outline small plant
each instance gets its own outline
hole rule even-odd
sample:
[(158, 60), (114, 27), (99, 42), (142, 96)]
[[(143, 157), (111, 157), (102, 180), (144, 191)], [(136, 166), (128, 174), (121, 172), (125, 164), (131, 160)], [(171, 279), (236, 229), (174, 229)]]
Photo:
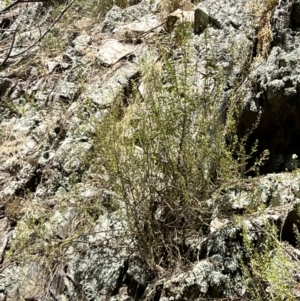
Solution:
[[(264, 229), (259, 226), (258, 230), (256, 234), (245, 226), (243, 230), (244, 255), (243, 272), (244, 283), (248, 297), (252, 300), (262, 301), (267, 300), (297, 300), (293, 294), (293, 289), (295, 285), (295, 281), (293, 277), (293, 270), (297, 269), (297, 263), (292, 260), (277, 239), (278, 233), (276, 226), (265, 220)], [(257, 235), (257, 239), (253, 238)]]
[[(102, 207), (99, 204), (98, 198), (93, 198), (86, 200), (78, 199), (77, 204), (68, 205), (68, 200), (61, 199), (58, 206), (56, 206), (54, 215), (52, 209), (39, 203), (35, 200), (33, 195), (28, 194), (22, 198), (17, 198), (11, 202), (6, 204), (5, 212), (12, 222), (17, 223), (9, 249), (6, 252), (5, 259), (8, 264), (18, 264), (18, 275), (15, 275), (19, 282), (26, 281), (31, 274), (29, 269), (34, 267), (35, 275), (29, 290), (38, 291), (41, 296), (46, 297), (50, 295), (49, 290), (54, 280), (57, 275), (57, 271), (64, 265), (69, 258), (66, 254), (69, 247), (83, 249), (88, 247), (84, 247), (78, 242), (84, 242), (83, 234), (87, 234), (94, 224), (99, 215), (103, 213)], [(22, 296), (32, 293), (29, 291), (24, 291)], [(73, 194), (78, 195), (77, 190)]]
[(50, 52), (57, 52), (62, 50), (62, 45), (58, 38), (53, 33), (49, 32), (42, 41), (41, 44), (42, 49), (43, 49), (47, 50), (48, 54)]
[(20, 117), (24, 114), (23, 113), (22, 107), (20, 107), (14, 104), (10, 99), (8, 95), (8, 91), (6, 91), (4, 95), (1, 97), (0, 106), (0, 111), (4, 116), (4, 114), (13, 115)]

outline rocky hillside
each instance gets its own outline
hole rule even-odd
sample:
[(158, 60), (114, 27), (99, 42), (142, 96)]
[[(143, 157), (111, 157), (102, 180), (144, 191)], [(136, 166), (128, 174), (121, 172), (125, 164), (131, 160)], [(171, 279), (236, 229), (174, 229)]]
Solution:
[(109, 0), (11, 1), (0, 1), (0, 301), (56, 301), (149, 300), (157, 301), (210, 300), (298, 300), (300, 296), (299, 258), (300, 254), (299, 214), (300, 190), (300, 140), (300, 2), (296, 0), (206, 0), (190, 1), (168, 0)]

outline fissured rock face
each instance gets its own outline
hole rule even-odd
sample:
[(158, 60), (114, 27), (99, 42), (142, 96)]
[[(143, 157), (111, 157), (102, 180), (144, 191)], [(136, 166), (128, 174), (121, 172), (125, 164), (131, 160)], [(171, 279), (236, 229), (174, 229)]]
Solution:
[[(300, 134), (300, 78), (299, 74), (300, 68), (300, 61), (299, 57), (300, 53), (300, 30), (299, 26), (300, 18), (299, 12), (300, 4), (297, 2), (290, 3), (286, 1), (281, 1), (275, 12), (271, 22), (273, 26), (273, 41), (270, 48), (270, 53), (266, 61), (259, 63), (250, 76), (253, 82), (251, 97), (246, 100), (246, 105), (240, 120), (239, 128), (241, 137), (252, 131), (249, 141), (249, 150), (257, 138), (259, 141), (259, 152), (267, 148), (270, 152), (270, 159), (262, 169), (263, 172), (278, 172), (291, 169), (291, 165), (292, 155), (300, 155), (300, 143), (298, 137)], [(294, 164), (299, 165), (297, 159)]]
[[(20, 63), (19, 58), (10, 61), (12, 68), (0, 69), (0, 138), (2, 145), (0, 156), (0, 259), (2, 265), (0, 275), (0, 301), (36, 300), (41, 301), (93, 301), (142, 300), (170, 301), (195, 300), (203, 298), (222, 298), (241, 299), (245, 291), (240, 276), (240, 255), (244, 251), (241, 236), (242, 223), (248, 228), (255, 246), (263, 242), (265, 233), (261, 229), (266, 221), (283, 226), (283, 238), (294, 246), (293, 223), (298, 226), (296, 205), (299, 201), (299, 173), (279, 173), (296, 167), (300, 154), (300, 1), (281, 0), (271, 20), (273, 37), (268, 58), (252, 65), (255, 54), (257, 24), (250, 18), (251, 12), (246, 0), (205, 0), (196, 5), (188, 2), (169, 15), (168, 21), (161, 20), (157, 12), (163, 0), (129, 0), (130, 6), (124, 9), (115, 6), (107, 13), (103, 22), (92, 20), (87, 16), (74, 21), (76, 32), (66, 29), (68, 40), (59, 53), (50, 52), (49, 57), (39, 56), (39, 47), (33, 50), (35, 61), (26, 63), (22, 68), (12, 69)], [(147, 93), (140, 64), (141, 58), (149, 57), (161, 71), (164, 63), (151, 38), (157, 33), (162, 33), (161, 46), (167, 56), (174, 51), (176, 60), (185, 55), (188, 67), (192, 70), (185, 83), (198, 91), (217, 95), (220, 100), (219, 109), (226, 119), (226, 109), (236, 82), (243, 79), (237, 93), (243, 96), (243, 109), (238, 125), (239, 137), (249, 136), (247, 143), (250, 150), (255, 140), (259, 140), (259, 152), (270, 149), (270, 159), (261, 169), (262, 173), (279, 172), (255, 179), (255, 185), (245, 181), (226, 186), (208, 199), (212, 212), (211, 223), (207, 222), (208, 233), (197, 233), (179, 244), (174, 236), (175, 249), (187, 250), (189, 265), (168, 274), (158, 265), (156, 280), (138, 250), (135, 239), (129, 235), (121, 203), (116, 210), (110, 202), (115, 193), (98, 184), (107, 181), (106, 174), (93, 174), (93, 166), (103, 165), (103, 158), (93, 158), (89, 171), (81, 159), (94, 148), (90, 138), (95, 132), (92, 121), (101, 119), (116, 99), (131, 95), (135, 85), (143, 98)], [(40, 28), (32, 33), (31, 16), (39, 15), (45, 2), (26, 5), (23, 16), (17, 7), (14, 16), (2, 21), (0, 27), (8, 29), (1, 37), (12, 36), (18, 22), (23, 25), (21, 34), (16, 35), (16, 45), (40, 35)], [(253, 201), (257, 197), (256, 206), (271, 206), (263, 219), (257, 212), (237, 224), (217, 214), (219, 204), (228, 204), (228, 210), (240, 215)], [(17, 239), (29, 241), (28, 252), (33, 261), (21, 266), (22, 257), (6, 266), (6, 253)], [(189, 48), (186, 55), (178, 45), (169, 46), (166, 41), (175, 35), (177, 26), (182, 23), (190, 25), (195, 29), (188, 42)], [(53, 266), (49, 267), (44, 263), (45, 256), (52, 259)], [(93, 221), (90, 229), (83, 228), (88, 219)], [(54, 30), (50, 40), (49, 47), (56, 41)], [(218, 70), (222, 70), (222, 77), (214, 78)], [(182, 71), (174, 62), (175, 70)], [(42, 17), (43, 23), (50, 11)]]

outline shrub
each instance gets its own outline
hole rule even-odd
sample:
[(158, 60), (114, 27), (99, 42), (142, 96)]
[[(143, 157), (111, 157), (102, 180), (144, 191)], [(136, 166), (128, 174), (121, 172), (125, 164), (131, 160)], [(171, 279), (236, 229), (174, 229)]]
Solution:
[[(188, 59), (189, 48), (186, 44), (181, 46), (182, 52), (179, 59), (174, 59), (170, 53), (160, 49), (162, 60), (161, 64), (155, 64), (151, 58), (145, 59), (143, 65), (143, 74), (144, 92), (141, 96), (136, 86), (127, 100), (121, 97), (112, 106), (103, 119), (94, 123), (95, 130), (93, 158), (97, 154), (105, 164), (92, 167), (98, 173), (106, 174), (107, 186), (115, 192), (115, 199), (125, 211), (124, 216), (129, 228), (129, 234), (135, 238), (136, 246), (150, 266), (171, 267), (184, 262), (187, 258), (188, 251), (185, 247), (185, 240), (192, 235), (207, 231), (212, 209), (207, 205), (207, 200), (213, 192), (227, 182), (239, 177), (246, 164), (245, 153), (241, 152), (237, 157), (233, 153), (242, 149), (237, 140), (234, 117), (239, 99), (237, 91), (233, 89), (232, 96), (229, 101), (227, 115), (221, 108), (223, 90), (227, 80), (220, 67), (208, 68), (202, 91), (193, 85), (191, 80), (194, 75)], [(215, 88), (211, 89), (212, 79), (215, 83)]]

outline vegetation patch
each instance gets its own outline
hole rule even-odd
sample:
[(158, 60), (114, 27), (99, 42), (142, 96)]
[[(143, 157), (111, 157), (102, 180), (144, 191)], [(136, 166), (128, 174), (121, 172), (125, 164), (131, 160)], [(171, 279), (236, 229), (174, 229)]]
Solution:
[[(145, 58), (142, 69), (143, 92), (133, 83), (132, 93), (125, 100), (122, 96), (114, 103), (102, 120), (93, 122), (95, 129), (93, 158), (98, 157), (103, 164), (92, 167), (94, 173), (104, 175), (107, 180), (104, 184), (114, 192), (114, 202), (119, 204), (129, 228), (129, 234), (136, 239), (136, 246), (151, 268), (170, 268), (188, 262), (188, 251), (185, 240), (198, 233), (207, 234), (213, 210), (207, 203), (212, 194), (230, 182), (243, 178), (248, 158), (245, 152), (244, 141), (239, 141), (236, 134), (235, 118), (238, 114), (239, 95), (233, 88), (226, 112), (221, 109), (222, 97), (226, 81), (222, 68), (215, 65), (216, 69), (208, 68), (201, 92), (190, 82), (193, 72), (189, 56), (190, 47), (187, 43), (191, 30), (184, 25), (179, 25), (185, 32), (178, 35), (179, 29), (175, 30), (175, 41), (179, 37), (187, 37), (185, 43), (181, 38), (179, 50), (171, 52), (159, 47), (153, 57)], [(161, 58), (159, 63), (152, 58), (158, 54)], [(228, 204), (219, 204), (220, 213)], [(215, 81), (215, 88), (211, 89), (211, 81)], [(213, 57), (209, 57), (210, 64)]]
[[(100, 110), (90, 99), (83, 99), (84, 118), (89, 120), (91, 127), (83, 139), (94, 142), (92, 148), (84, 150), (84, 160), (74, 175), (67, 174), (69, 185), (60, 199), (56, 196), (54, 204), (41, 201), (29, 192), (5, 205), (6, 215), (17, 225), (5, 260), (25, 266), (30, 262), (41, 262), (40, 280), (44, 282), (45, 296), (50, 291), (49, 287), (59, 270), (70, 257), (70, 249), (83, 253), (90, 248), (108, 248), (110, 242), (104, 246), (89, 243), (86, 238), (101, 216), (117, 211), (121, 214), (122, 226), (126, 226), (127, 233), (118, 238), (116, 249), (128, 248), (140, 256), (155, 274), (184, 267), (190, 264), (191, 247), (188, 241), (191, 237), (206, 237), (211, 235), (211, 222), (216, 216), (230, 218), (236, 213), (240, 215), (247, 211), (243, 208), (235, 213), (226, 198), (212, 199), (228, 192), (239, 193), (244, 185), (253, 186), (251, 179), (245, 180), (249, 174), (257, 175), (268, 154), (267, 150), (255, 159), (258, 147), (257, 140), (247, 154), (246, 145), (251, 131), (244, 137), (237, 136), (237, 121), (240, 116), (244, 95), (240, 88), (249, 72), (250, 61), (228, 87), (228, 72), (219, 64), (213, 48), (207, 49), (204, 69), (201, 85), (197, 86), (191, 79), (196, 75), (190, 53), (192, 49), (190, 43), (192, 32), (190, 24), (177, 24), (171, 34), (160, 33), (147, 36), (147, 40), (153, 51), (141, 59), (140, 72), (137, 78), (94, 118)], [(246, 229), (243, 234), (244, 252), (241, 256), (243, 261), (244, 284), (252, 300), (293, 300), (292, 262), (277, 238), (278, 233), (272, 225), (267, 225), (263, 234), (264, 240), (257, 248)], [(254, 7), (259, 23), (257, 52), (263, 57), (267, 56), (272, 38), (270, 19), (278, 1), (266, 0), (261, 4), (257, 2)], [(115, 3), (123, 8), (140, 1), (114, 1), (86, 0), (76, 4), (60, 19), (63, 24), (68, 24), (83, 11), (91, 13), (91, 18), (102, 17)], [(68, 41), (65, 34), (63, 44), (59, 38), (63, 31), (55, 25), (41, 40), (39, 46), (46, 56), (54, 57), (64, 49)], [(9, 140), (4, 128), (0, 128), (0, 139), (3, 143), (1, 154), (9, 157), (18, 151), (21, 139)], [(0, 109), (23, 116), (25, 111), (9, 103), (9, 95), (4, 94)], [(80, 181), (97, 188), (85, 197), (80, 195), (77, 185)], [(82, 70), (74, 76), (83, 91), (90, 71)], [(248, 211), (257, 210), (261, 191), (249, 198)], [(54, 22), (64, 8), (55, 3), (49, 18)], [(167, 10), (171, 11), (182, 6), (182, 1), (169, 1)], [(210, 37), (208, 27), (204, 33), (208, 44)], [(224, 90), (227, 94), (226, 103), (224, 107)], [(43, 68), (37, 73), (47, 75)], [(76, 243), (85, 247), (74, 247)], [(62, 131), (64, 136), (68, 129)]]
[[(299, 261), (294, 262), (294, 259), (284, 246), (278, 239), (278, 230), (276, 226), (265, 219), (263, 228), (257, 223), (253, 223), (255, 229), (250, 229), (244, 226), (243, 231), (243, 237), (245, 256), (247, 264), (242, 264), (243, 268), (243, 281), (247, 289), (247, 293), (252, 300), (262, 301), (265, 300), (297, 300), (294, 294), (295, 292), (296, 283), (293, 275), (299, 267)], [(257, 239), (252, 239), (254, 235)]]

